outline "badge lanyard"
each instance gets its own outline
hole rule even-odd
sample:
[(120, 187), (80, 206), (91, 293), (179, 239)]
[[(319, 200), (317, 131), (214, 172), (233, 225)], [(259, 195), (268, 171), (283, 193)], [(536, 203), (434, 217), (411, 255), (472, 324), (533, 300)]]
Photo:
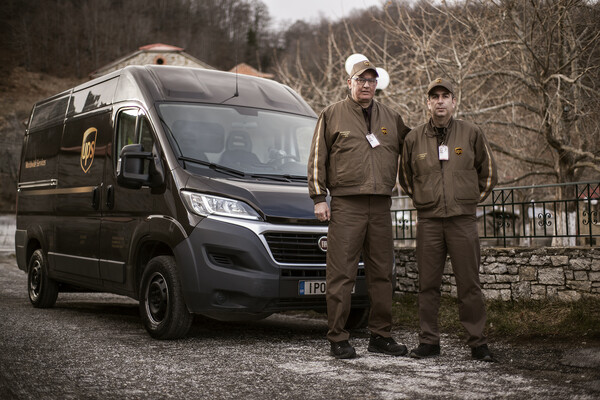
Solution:
[(442, 141), (438, 147), (438, 159), (441, 161), (449, 160), (449, 157), (448, 146), (444, 143), (447, 138), (447, 135), (444, 135)]
[(368, 141), (372, 148), (374, 148), (380, 145), (380, 143), (376, 137), (371, 131), (371, 115), (367, 113), (365, 113), (365, 119), (367, 123), (367, 131), (366, 138)]

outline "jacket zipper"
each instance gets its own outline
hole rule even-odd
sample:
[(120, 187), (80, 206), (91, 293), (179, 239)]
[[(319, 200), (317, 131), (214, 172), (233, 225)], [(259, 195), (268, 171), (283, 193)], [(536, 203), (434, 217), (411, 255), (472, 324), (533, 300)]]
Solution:
[[(377, 190), (377, 177), (375, 165), (375, 158), (373, 154), (374, 149), (373, 147), (369, 145), (369, 147), (371, 151), (369, 155), (371, 159), (372, 174), (373, 178), (373, 186), (375, 193)], [(371, 119), (371, 120), (368, 124), (364, 117), (363, 120), (365, 123), (367, 129), (367, 135), (371, 133), (372, 133), (370, 129), (372, 122), (372, 113), (370, 117)]]
[(443, 199), (445, 214), (446, 216), (448, 213), (447, 207), (446, 194), (444, 180), (444, 168), (443, 161), (440, 160), (441, 166), (442, 186), (442, 191)]
[[(441, 172), (442, 180), (442, 192), (444, 208), (444, 215), (448, 215), (445, 186), (444, 169), (444, 161), (439, 159)], [(447, 130), (446, 133), (444, 137), (444, 139), (441, 143), (443, 146), (448, 139), (449, 132), (448, 134)], [(441, 145), (438, 145), (438, 158), (439, 156), (439, 146)], [(437, 140), (436, 138), (436, 142), (437, 144)]]

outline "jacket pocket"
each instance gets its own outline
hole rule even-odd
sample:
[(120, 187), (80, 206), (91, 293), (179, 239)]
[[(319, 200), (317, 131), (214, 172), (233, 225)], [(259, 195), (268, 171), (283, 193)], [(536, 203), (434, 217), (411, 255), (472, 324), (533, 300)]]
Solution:
[(343, 186), (352, 186), (362, 184), (365, 179), (364, 155), (361, 155), (360, 152), (353, 150), (347, 150), (342, 152), (338, 152), (332, 156), (330, 167), (331, 185), (332, 187)]
[(477, 203), (480, 197), (478, 182), (478, 176), (476, 170), (458, 170), (453, 172), (454, 193), (454, 197), (457, 203), (461, 204), (472, 203)]
[(413, 201), (416, 209), (430, 208), (436, 204), (440, 196), (439, 192), (442, 188), (441, 175), (436, 173), (437, 174), (420, 175), (415, 177), (413, 185), (414, 186)]

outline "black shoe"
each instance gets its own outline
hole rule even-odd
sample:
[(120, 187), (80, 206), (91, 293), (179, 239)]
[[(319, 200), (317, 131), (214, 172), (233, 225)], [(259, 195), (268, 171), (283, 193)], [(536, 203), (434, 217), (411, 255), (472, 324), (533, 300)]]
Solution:
[(356, 353), (354, 347), (350, 345), (348, 341), (344, 339), (344, 341), (335, 342), (331, 342), (331, 350), (330, 354), (337, 359), (348, 359), (356, 357)]
[(421, 343), (418, 347), (410, 351), (410, 357), (419, 359), (432, 357), (440, 355), (440, 345), (429, 344)]
[(472, 358), (478, 360), (488, 362), (495, 362), (497, 361), (492, 354), (489, 349), (487, 345), (488, 344), (486, 344), (471, 348), (471, 352)]
[(375, 336), (371, 336), (368, 347), (368, 352), (383, 353), (389, 355), (397, 356), (401, 356), (407, 354), (407, 346), (399, 344), (391, 337), (384, 337), (377, 335)]

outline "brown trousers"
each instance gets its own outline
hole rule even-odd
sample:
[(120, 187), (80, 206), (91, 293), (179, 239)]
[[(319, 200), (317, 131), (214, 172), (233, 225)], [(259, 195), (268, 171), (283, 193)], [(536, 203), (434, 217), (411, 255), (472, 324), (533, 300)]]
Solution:
[(393, 256), (393, 239), (390, 209), (392, 200), (389, 196), (367, 195), (337, 196), (331, 199), (331, 217), (328, 230), (327, 273), (326, 272), (327, 290), (326, 294), (329, 329), (326, 337), (333, 342), (348, 340), (349, 334), (345, 326), (351, 307), (351, 292), (355, 283), (361, 250), (365, 267), (366, 279), (370, 301), (370, 310), (368, 328), (373, 334), (390, 337), (392, 317), (391, 313), (393, 289), (391, 284)]
[(459, 318), (468, 334), (467, 344), (472, 347), (487, 343), (484, 331), (486, 320), (485, 306), (479, 280), (480, 248), (476, 215), (463, 215), (449, 218), (419, 218), (417, 226), (417, 249), (416, 254), (419, 273), (419, 306), (420, 332), (419, 339), (420, 343), (433, 344), (439, 344), (440, 338), (438, 326), (438, 314), (440, 302), (440, 290), (443, 272), (447, 254), (450, 256), (452, 267), (456, 280), (458, 300)]

